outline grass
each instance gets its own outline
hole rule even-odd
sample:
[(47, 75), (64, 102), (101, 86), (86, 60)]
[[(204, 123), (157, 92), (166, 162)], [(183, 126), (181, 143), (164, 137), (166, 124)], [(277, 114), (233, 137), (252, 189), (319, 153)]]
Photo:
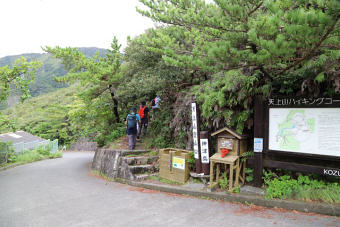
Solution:
[(107, 181), (115, 181), (113, 179), (109, 177), (105, 174), (97, 170), (91, 170), (92, 175), (99, 176), (103, 178)]
[(154, 151), (151, 151), (147, 153), (143, 154), (143, 156), (158, 156), (158, 154), (159, 156), (158, 151), (152, 150)]
[(166, 184), (175, 185), (182, 185), (184, 184), (174, 181), (170, 180), (157, 176), (150, 176), (149, 178), (152, 180), (161, 182)]
[(46, 159), (46, 156), (40, 154), (34, 150), (30, 151), (27, 151), (18, 155), (16, 159), (16, 163), (28, 163), (41, 160)]
[(54, 153), (52, 153), (48, 150), (41, 148), (40, 148), (33, 150), (29, 150), (19, 154), (14, 154), (14, 157), (12, 157), (12, 161), (8, 163), (0, 165), (3, 167), (14, 164), (22, 164), (29, 163), (46, 159), (62, 158), (63, 154), (61, 151), (58, 151)]
[(137, 157), (137, 155), (133, 154), (127, 154), (129, 155), (125, 155), (125, 157)]

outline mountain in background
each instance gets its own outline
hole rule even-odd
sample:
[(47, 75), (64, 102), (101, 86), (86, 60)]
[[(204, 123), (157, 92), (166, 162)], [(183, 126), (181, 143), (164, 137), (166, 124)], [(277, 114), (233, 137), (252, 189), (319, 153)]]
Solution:
[[(60, 88), (67, 87), (67, 84), (59, 83), (55, 82), (53, 78), (55, 76), (59, 77), (65, 75), (67, 72), (62, 64), (60, 60), (53, 58), (50, 54), (44, 53), (43, 54), (37, 53), (29, 53), (25, 54), (8, 56), (0, 58), (0, 67), (7, 65), (12, 66), (16, 60), (21, 57), (25, 57), (29, 61), (35, 60), (36, 61), (40, 61), (43, 63), (42, 67), (38, 70), (34, 81), (29, 86), (30, 94), (34, 97), (54, 91)], [(93, 57), (99, 51), (99, 56), (104, 57), (107, 51), (108, 50), (104, 49), (93, 47), (82, 47), (78, 49), (88, 57)], [(18, 103), (20, 99), (20, 95), (18, 91), (13, 90), (8, 98), (7, 103), (0, 104), (0, 110), (5, 108), (10, 107)]]

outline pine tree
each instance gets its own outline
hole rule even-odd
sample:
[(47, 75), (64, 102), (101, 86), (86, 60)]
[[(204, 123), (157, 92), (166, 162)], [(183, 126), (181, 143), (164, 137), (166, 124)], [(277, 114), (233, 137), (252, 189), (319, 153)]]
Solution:
[(336, 0), (299, 0), (295, 1), (287, 0), (216, 0), (212, 3), (207, 4), (202, 0), (139, 0), (145, 5), (147, 9), (136, 9), (143, 15), (149, 17), (162, 25), (163, 29), (156, 29), (157, 37), (146, 43), (149, 49), (161, 54), (166, 63), (184, 68), (199, 70), (206, 72), (208, 81), (195, 91), (202, 105), (203, 115), (211, 121), (217, 128), (219, 123), (226, 122), (231, 125), (237, 126), (238, 131), (242, 131), (246, 121), (251, 126), (252, 101), (254, 96), (268, 96), (281, 94), (314, 96), (339, 94), (340, 88), (340, 29), (339, 22), (340, 2)]
[[(29, 83), (31, 83), (34, 79), (35, 74), (37, 70), (41, 67), (41, 62), (35, 61), (28, 62), (24, 57), (20, 57), (22, 58), (17, 59), (13, 67), (7, 65), (0, 67), (0, 103), (6, 101), (10, 94), (11, 88), (15, 87), (17, 89), (22, 93), (20, 98), (22, 102), (27, 98), (31, 96), (28, 87)], [(14, 126), (8, 118), (0, 113), (0, 127), (5, 128), (13, 128)]]
[[(107, 52), (106, 57), (102, 58), (97, 54), (92, 57), (87, 57), (76, 48), (72, 48), (68, 47), (64, 48), (58, 47), (45, 47), (44, 50), (61, 60), (68, 72), (66, 76), (55, 78), (58, 81), (63, 82), (74, 83), (81, 82), (82, 89), (79, 95), (84, 103), (83, 109), (85, 112), (98, 111), (104, 111), (105, 107), (111, 106), (115, 117), (115, 121), (119, 124), (120, 118), (118, 108), (118, 101), (115, 96), (115, 92), (121, 77), (120, 71), (121, 59), (120, 49), (121, 45), (118, 44), (118, 40), (114, 38), (111, 44), (111, 49)], [(107, 103), (109, 94), (112, 103)], [(102, 108), (97, 108), (102, 104)], [(110, 118), (105, 120), (110, 121)]]

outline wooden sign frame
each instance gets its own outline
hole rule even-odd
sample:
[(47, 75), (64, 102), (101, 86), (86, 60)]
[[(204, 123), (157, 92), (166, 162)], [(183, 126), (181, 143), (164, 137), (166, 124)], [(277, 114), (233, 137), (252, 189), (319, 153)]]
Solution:
[(263, 138), (263, 152), (254, 152), (254, 159), (249, 162), (254, 165), (254, 180), (256, 186), (262, 186), (262, 171), (264, 167), (271, 168), (277, 168), (306, 173), (314, 173), (322, 175), (336, 176), (340, 178), (340, 156), (335, 156), (301, 153), (273, 150), (269, 150), (269, 108), (292, 108), (296, 109), (301, 108), (340, 108), (340, 98), (321, 97), (312, 99), (304, 98), (286, 98), (288, 97), (271, 98), (264, 101), (260, 96), (255, 100), (254, 113), (254, 138)]

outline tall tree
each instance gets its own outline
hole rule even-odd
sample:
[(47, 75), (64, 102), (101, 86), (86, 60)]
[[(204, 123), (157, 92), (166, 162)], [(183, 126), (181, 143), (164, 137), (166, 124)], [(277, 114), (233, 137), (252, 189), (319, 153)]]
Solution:
[[(216, 0), (212, 3), (207, 4), (202, 0), (140, 0), (147, 8), (137, 10), (143, 15), (163, 24), (167, 29), (157, 29), (158, 37), (148, 43), (150, 49), (162, 54), (164, 59), (168, 64), (175, 65), (185, 68), (198, 69), (207, 72), (209, 81), (203, 84), (202, 88), (198, 89), (197, 94), (203, 105), (203, 115), (217, 126), (222, 122), (237, 126), (238, 131), (242, 131), (246, 120), (251, 125), (250, 117), (251, 112), (252, 98), (257, 95), (269, 96), (275, 94), (284, 94), (316, 96), (322, 94), (330, 95), (339, 94), (340, 88), (340, 27), (339, 22), (340, 2), (336, 0), (319, 1), (315, 0), (279, 0), (275, 1), (265, 0)], [(183, 41), (176, 39), (179, 35), (184, 37)]]
[[(9, 95), (12, 87), (19, 89), (21, 93), (21, 101), (22, 101), (29, 97), (30, 93), (28, 87), (29, 83), (31, 83), (34, 79), (35, 74), (37, 70), (41, 65), (41, 63), (37, 61), (28, 62), (24, 57), (17, 59), (12, 68), (7, 65), (0, 67), (0, 103), (7, 100), (7, 98)], [(0, 113), (0, 126), (6, 128), (11, 124), (8, 119)]]
[[(115, 95), (116, 88), (120, 81), (121, 74), (120, 73), (121, 58), (120, 49), (121, 45), (118, 44), (118, 40), (114, 38), (111, 44), (111, 49), (106, 52), (106, 57), (99, 57), (98, 54), (92, 57), (87, 57), (77, 49), (68, 47), (67, 48), (55, 47), (45, 47), (44, 50), (61, 60), (68, 72), (65, 76), (56, 78), (57, 81), (72, 83), (80, 82), (82, 86), (82, 89), (79, 94), (85, 104), (84, 109), (85, 112), (89, 112), (91, 108), (100, 111), (101, 108), (104, 108), (108, 105), (112, 107), (112, 111), (115, 117), (115, 121), (119, 124), (120, 120), (118, 106), (118, 101)], [(110, 94), (111, 104), (105, 103), (107, 100), (107, 94)], [(104, 101), (103, 105), (102, 107), (98, 106), (98, 100)]]

